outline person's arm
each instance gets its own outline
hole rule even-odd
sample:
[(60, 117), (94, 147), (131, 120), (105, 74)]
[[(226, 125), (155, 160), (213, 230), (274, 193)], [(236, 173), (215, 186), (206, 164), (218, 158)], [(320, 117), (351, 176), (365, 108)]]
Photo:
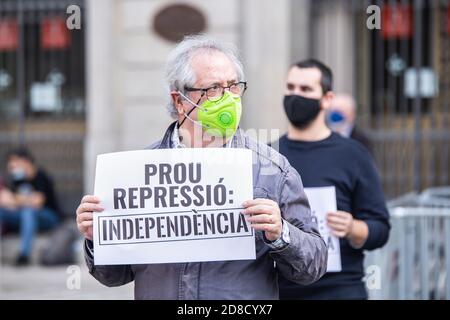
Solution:
[(134, 274), (131, 269), (131, 265), (94, 265), (94, 254), (93, 243), (90, 239), (85, 239), (84, 246), (85, 260), (90, 274), (101, 283), (109, 287), (112, 287), (124, 285), (134, 280)]
[(354, 219), (351, 213), (343, 211), (337, 211), (335, 212), (329, 212), (327, 215), (327, 223), (330, 228), (332, 234), (340, 238), (347, 238), (351, 245), (353, 247), (357, 249), (361, 248), (367, 240), (369, 233), (368, 224), (362, 220)]
[(34, 178), (34, 182), (32, 184), (32, 189), (30, 193), (22, 194), (18, 193), (18, 198), (20, 199), (21, 205), (26, 206), (37, 209), (41, 209), (46, 205), (47, 199), (51, 197), (54, 192), (53, 187), (53, 182), (51, 178), (42, 170), (37, 169), (36, 174)]
[(16, 197), (17, 201), (20, 206), (24, 206), (33, 208), (38, 209), (42, 208), (44, 206), (46, 199), (44, 192), (34, 191), (27, 195), (18, 194)]
[(365, 241), (359, 248), (366, 250), (372, 250), (382, 247), (388, 241), (390, 229), (389, 215), (379, 177), (373, 161), (368, 154), (364, 154), (367, 156), (359, 161), (361, 167), (357, 176), (358, 177), (353, 194), (353, 211), (354, 219), (363, 221), (367, 226), (368, 233)]
[(0, 207), (3, 208), (13, 210), (17, 208), (18, 206), (17, 200), (13, 192), (6, 188), (2, 188), (0, 191)]
[(364, 221), (360, 220), (354, 219), (349, 233), (347, 237), (351, 245), (356, 248), (359, 248), (363, 246), (367, 239), (369, 231), (367, 224)]
[(289, 243), (284, 249), (271, 252), (271, 256), (276, 262), (279, 272), (287, 279), (293, 282), (306, 285), (316, 281), (321, 278), (326, 271), (328, 252), (325, 242), (320, 235), (317, 225), (312, 218), (312, 216), (306, 195), (303, 189), (301, 178), (295, 169), (289, 165), (279, 185), (279, 189), (278, 200), (284, 225), (285, 223), (289, 229)]
[(76, 212), (76, 218), (77, 226), (80, 232), (85, 238), (84, 246), (85, 260), (90, 273), (95, 278), (101, 283), (110, 287), (124, 285), (134, 280), (134, 274), (131, 269), (131, 265), (94, 265), (94, 252), (92, 238), (93, 240), (93, 216), (94, 212), (100, 212), (104, 209), (100, 206), (100, 201), (96, 196), (86, 195), (82, 199), (80, 204)]

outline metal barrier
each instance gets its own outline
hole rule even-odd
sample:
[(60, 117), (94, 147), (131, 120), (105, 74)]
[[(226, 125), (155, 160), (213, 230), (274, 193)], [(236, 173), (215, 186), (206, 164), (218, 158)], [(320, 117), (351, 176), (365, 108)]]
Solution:
[(389, 203), (392, 227), (390, 239), (386, 246), (367, 254), (365, 267), (376, 266), (381, 280), (379, 288), (368, 289), (370, 299), (419, 299), (423, 300), (434, 299), (450, 299), (450, 187), (428, 189), (418, 196), (409, 195), (401, 200), (409, 204), (400, 206), (398, 200)]

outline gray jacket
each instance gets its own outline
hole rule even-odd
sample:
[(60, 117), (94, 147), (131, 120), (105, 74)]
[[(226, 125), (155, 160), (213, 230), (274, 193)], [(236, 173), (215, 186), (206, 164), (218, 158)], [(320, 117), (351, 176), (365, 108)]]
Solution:
[[(255, 236), (256, 260), (224, 261), (211, 262), (135, 265), (94, 265), (92, 242), (85, 240), (85, 259), (90, 272), (98, 281), (107, 286), (119, 286), (135, 280), (135, 299), (278, 299), (277, 272), (281, 273), (285, 278), (300, 284), (308, 284), (317, 280), (325, 273), (327, 264), (327, 248), (317, 229), (317, 224), (312, 220), (307, 198), (304, 192), (300, 176), (284, 157), (266, 145), (257, 143), (238, 130), (230, 146), (236, 148), (246, 148), (253, 151), (253, 184), (254, 198), (267, 198), (276, 201), (280, 208), (284, 222), (289, 226), (290, 244), (282, 250), (274, 251), (264, 242), (262, 232), (258, 231)], [(162, 140), (150, 146), (151, 149), (171, 148), (171, 137), (175, 123), (170, 126)]]

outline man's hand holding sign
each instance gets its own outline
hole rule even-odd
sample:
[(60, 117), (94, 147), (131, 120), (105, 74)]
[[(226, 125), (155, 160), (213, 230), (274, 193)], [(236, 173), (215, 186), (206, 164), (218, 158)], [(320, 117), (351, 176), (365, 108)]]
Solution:
[[(266, 199), (256, 199), (252, 200), (246, 201), (241, 205), (246, 209), (241, 212), (249, 216), (247, 219), (255, 230), (260, 230), (265, 231), (265, 235), (268, 240), (273, 241), (280, 237), (282, 228), (280, 210), (278, 206), (274, 201)], [(79, 231), (89, 240), (93, 240), (93, 212), (101, 212), (105, 209), (100, 204), (100, 199), (92, 195), (85, 195), (82, 199), (77, 211), (77, 223)]]
[[(220, 149), (157, 150), (124, 152), (98, 156), (95, 191), (97, 196), (85, 196), (77, 211), (77, 221), (80, 232), (94, 242), (95, 258), (96, 264), (127, 264), (255, 259), (254, 233), (248, 222), (253, 224), (254, 229), (265, 231), (267, 240), (276, 240), (281, 235), (281, 221), (280, 210), (275, 202), (265, 199), (247, 200), (252, 197), (251, 153), (246, 150)], [(116, 168), (121, 163), (123, 168), (121, 174), (116, 176)], [(243, 214), (251, 215), (247, 222)], [(210, 250), (220, 247), (224, 250)]]
[(246, 208), (243, 212), (244, 214), (248, 215), (247, 221), (251, 223), (252, 228), (256, 230), (260, 230), (265, 232), (265, 237), (270, 241), (275, 241), (281, 237), (282, 227), (282, 222), (281, 217), (280, 210), (277, 203), (271, 200), (267, 199), (255, 199), (243, 202), (243, 207)]
[(82, 198), (81, 202), (76, 211), (77, 216), (76, 220), (78, 228), (81, 234), (85, 235), (85, 238), (92, 241), (93, 239), (93, 216), (94, 212), (101, 212), (105, 209), (100, 205), (100, 199), (92, 195), (86, 195)]
[[(265, 199), (256, 199), (252, 200), (246, 201), (241, 205), (246, 209), (241, 212), (249, 216), (246, 220), (250, 222), (253, 229), (265, 231), (265, 235), (268, 240), (274, 241), (281, 236), (282, 225), (280, 211), (277, 203), (271, 200)], [(79, 231), (89, 240), (93, 240), (93, 212), (101, 212), (105, 209), (100, 204), (100, 199), (92, 195), (87, 195), (82, 198), (81, 203), (77, 209), (77, 223)]]

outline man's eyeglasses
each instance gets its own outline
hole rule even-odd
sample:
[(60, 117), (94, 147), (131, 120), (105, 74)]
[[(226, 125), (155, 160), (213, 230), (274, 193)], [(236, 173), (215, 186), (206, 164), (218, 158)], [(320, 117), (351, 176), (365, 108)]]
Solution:
[(207, 99), (213, 102), (220, 100), (223, 96), (226, 88), (232, 93), (238, 96), (242, 97), (247, 88), (247, 82), (236, 82), (238, 83), (233, 83), (228, 86), (224, 87), (219, 85), (215, 85), (211, 87), (207, 88), (200, 88), (184, 87), (185, 90), (189, 92), (198, 91), (202, 91), (202, 97), (206, 94)]

